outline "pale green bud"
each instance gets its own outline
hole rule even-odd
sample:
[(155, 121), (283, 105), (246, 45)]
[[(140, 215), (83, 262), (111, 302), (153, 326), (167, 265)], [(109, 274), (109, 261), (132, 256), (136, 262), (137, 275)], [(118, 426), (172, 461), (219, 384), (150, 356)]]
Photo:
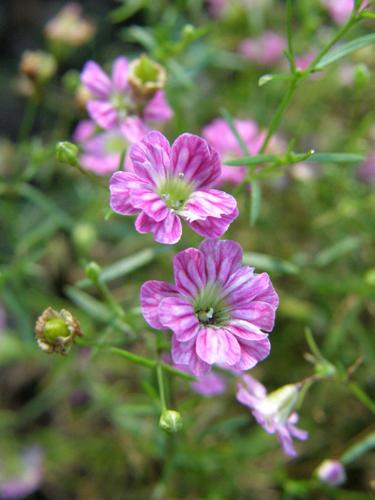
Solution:
[(180, 413), (174, 410), (166, 410), (162, 412), (160, 417), (159, 424), (160, 428), (166, 431), (171, 433), (175, 433), (179, 431), (183, 428), (183, 421)]
[(79, 148), (74, 144), (70, 142), (66, 141), (60, 141), (56, 146), (56, 156), (57, 160), (64, 163), (68, 163), (69, 165), (76, 166), (78, 163), (78, 158)]

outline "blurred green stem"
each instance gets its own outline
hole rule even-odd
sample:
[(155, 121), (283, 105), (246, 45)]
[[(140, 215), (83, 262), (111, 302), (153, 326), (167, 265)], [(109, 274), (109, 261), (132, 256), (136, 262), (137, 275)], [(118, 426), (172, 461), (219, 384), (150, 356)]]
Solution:
[(363, 391), (361, 387), (354, 382), (350, 382), (348, 385), (349, 390), (350, 390), (355, 397), (366, 407), (375, 415), (375, 402)]
[(28, 99), (19, 130), (19, 142), (25, 141), (29, 136), (31, 132), (34, 123), (39, 102), (39, 98), (35, 95), (31, 95)]
[(165, 389), (163, 375), (163, 368), (161, 363), (157, 363), (156, 368), (156, 369), (158, 384), (160, 399), (162, 413), (163, 412), (168, 409), (167, 408), (165, 393)]

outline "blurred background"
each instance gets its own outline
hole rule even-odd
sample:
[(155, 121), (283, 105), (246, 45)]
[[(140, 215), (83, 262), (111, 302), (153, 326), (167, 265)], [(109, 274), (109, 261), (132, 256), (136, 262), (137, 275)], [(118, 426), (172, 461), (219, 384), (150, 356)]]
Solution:
[[(175, 248), (157, 246), (150, 235), (136, 234), (131, 219), (108, 213), (107, 176), (86, 176), (74, 167), (55, 160), (56, 142), (71, 141), (77, 122), (88, 117), (78, 75), (89, 58), (108, 69), (119, 54), (132, 59), (144, 53), (167, 68), (168, 77), (165, 91), (175, 117), (162, 129), (171, 141), (184, 131), (199, 133), (225, 110), (234, 118), (255, 121), (259, 130), (266, 130), (287, 88), (282, 79), (258, 86), (261, 75), (289, 72), (284, 52), (286, 31), (286, 3), (281, 0), (76, 1), (76, 18), (48, 29), (67, 4), (61, 1), (1, 0), (0, 13), (0, 498), (61, 499), (252, 499), (305, 498), (372, 499), (375, 488), (375, 342), (374, 338), (375, 294), (375, 190), (374, 45), (366, 44), (302, 82), (272, 143), (275, 154), (284, 154), (293, 139), (292, 150), (354, 154), (343, 161), (307, 162), (284, 167), (261, 180), (262, 204), (256, 225), (249, 224), (249, 192), (229, 185), (227, 191), (237, 194), (241, 214), (226, 236), (242, 243), (247, 263), (269, 273), (281, 299), (269, 357), (251, 372), (271, 390), (304, 379), (321, 368), (304, 335), (308, 327), (333, 373), (311, 387), (300, 409), (300, 426), (311, 434), (308, 441), (297, 444), (299, 457), (291, 461), (284, 457), (274, 437), (267, 435), (235, 400), (235, 377), (226, 374), (226, 392), (210, 398), (194, 392), (187, 381), (170, 378), (168, 391), (171, 403), (184, 418), (184, 431), (170, 437), (158, 428), (159, 406), (155, 373), (112, 354), (107, 347), (115, 345), (152, 358), (160, 346), (158, 335), (147, 326), (139, 312), (139, 288), (146, 279), (172, 279), (171, 259), (176, 251), (199, 244), (200, 238), (185, 228), (183, 238)], [(293, 40), (299, 67), (303, 70), (346, 21), (332, 2), (300, 0), (294, 4)], [(48, 307), (68, 309), (80, 322), (84, 335), (67, 356), (42, 353), (34, 339), (35, 320)], [(85, 278), (84, 267), (93, 260), (107, 271), (109, 288), (125, 312), (125, 319), (116, 318), (98, 290)], [(316, 479), (313, 472), (324, 459), (344, 457), (347, 481), (336, 489)], [(342, 43), (373, 34), (375, 20), (369, 17), (356, 24), (343, 38)], [(36, 58), (27, 51), (44, 51)]]

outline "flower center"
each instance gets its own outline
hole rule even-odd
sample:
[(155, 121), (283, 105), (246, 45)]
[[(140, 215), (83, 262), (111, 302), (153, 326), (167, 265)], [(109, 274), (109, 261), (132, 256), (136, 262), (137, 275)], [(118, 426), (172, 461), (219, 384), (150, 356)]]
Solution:
[(220, 286), (216, 283), (209, 283), (199, 294), (196, 298), (193, 305), (196, 316), (201, 324), (215, 326), (224, 326), (230, 318), (229, 308), (223, 299)]
[(190, 196), (193, 191), (193, 187), (188, 183), (184, 179), (184, 174), (179, 172), (178, 177), (173, 177), (165, 179), (159, 186), (157, 191), (160, 196), (164, 201), (169, 208), (173, 210), (178, 210), (182, 208)]

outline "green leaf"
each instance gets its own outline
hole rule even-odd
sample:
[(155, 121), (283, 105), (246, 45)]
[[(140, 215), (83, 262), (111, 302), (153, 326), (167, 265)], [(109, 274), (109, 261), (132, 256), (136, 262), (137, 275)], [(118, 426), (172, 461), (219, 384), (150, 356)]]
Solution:
[(146, 2), (145, 0), (125, 0), (121, 6), (111, 11), (109, 15), (110, 19), (112, 23), (118, 23), (122, 22), (126, 20), (135, 14), (145, 6)]
[(318, 162), (344, 163), (353, 163), (360, 162), (365, 160), (365, 156), (360, 154), (352, 153), (315, 153), (305, 161)]
[(375, 447), (375, 430), (368, 435), (345, 451), (339, 460), (345, 465), (346, 465), (362, 456), (364, 454)]
[(261, 87), (267, 84), (272, 81), (289, 80), (291, 79), (291, 75), (285, 74), (264, 74), (259, 78), (258, 82), (258, 86)]
[(257, 154), (259, 155), (249, 156), (243, 156), (245, 157), (226, 161), (224, 164), (227, 166), (245, 166), (258, 165), (259, 163), (263, 163), (273, 161), (277, 159), (275, 155), (263, 154)]
[(349, 253), (355, 252), (363, 243), (363, 239), (359, 237), (350, 236), (319, 252), (316, 256), (314, 261), (315, 265), (319, 267), (323, 267), (331, 263)]
[(245, 264), (258, 268), (265, 271), (278, 273), (283, 274), (296, 274), (299, 272), (299, 268), (294, 264), (287, 261), (281, 260), (271, 256), (265, 254), (249, 252), (245, 252), (243, 258)]
[(344, 57), (349, 54), (366, 46), (370, 44), (375, 42), (375, 33), (370, 33), (372, 34), (365, 35), (355, 39), (348, 43), (344, 44), (339, 47), (328, 52), (320, 61), (315, 69), (320, 70), (332, 63)]
[[(108, 282), (113, 280), (124, 276), (134, 271), (151, 262), (155, 257), (157, 253), (156, 249), (148, 248), (150, 249), (145, 249), (137, 253), (137, 254), (126, 257), (103, 269), (101, 273), (101, 282)], [(78, 282), (77, 284), (80, 288), (84, 288), (90, 286), (92, 280), (85, 279)]]
[(251, 183), (251, 196), (250, 219), (250, 224), (253, 226), (258, 218), (260, 212), (261, 204), (261, 194), (262, 196), (260, 184), (258, 181), (254, 180)]

